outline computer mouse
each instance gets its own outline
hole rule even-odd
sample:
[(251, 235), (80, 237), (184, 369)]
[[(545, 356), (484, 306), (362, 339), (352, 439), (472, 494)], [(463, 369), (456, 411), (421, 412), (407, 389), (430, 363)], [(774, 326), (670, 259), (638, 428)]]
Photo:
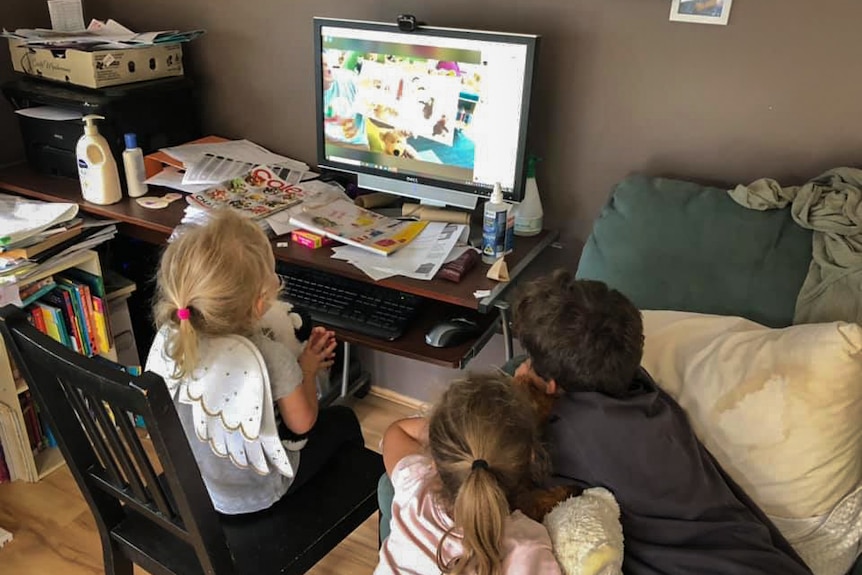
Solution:
[(455, 317), (440, 322), (436, 324), (426, 333), (425, 338), (426, 343), (431, 346), (440, 348), (456, 346), (466, 341), (479, 335), (480, 329), (477, 321), (462, 317)]

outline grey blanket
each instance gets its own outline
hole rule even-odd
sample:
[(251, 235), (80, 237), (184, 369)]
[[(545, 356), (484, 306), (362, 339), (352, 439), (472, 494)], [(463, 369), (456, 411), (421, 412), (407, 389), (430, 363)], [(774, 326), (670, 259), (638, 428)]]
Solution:
[(740, 185), (729, 191), (729, 195), (739, 204), (748, 208), (762, 211), (790, 206), (793, 219), (799, 225), (812, 231), (812, 262), (797, 299), (794, 323), (813, 323), (843, 320), (862, 323), (862, 214), (862, 170), (844, 167), (831, 169), (801, 186), (781, 187), (775, 180), (766, 178), (757, 180), (748, 186)]

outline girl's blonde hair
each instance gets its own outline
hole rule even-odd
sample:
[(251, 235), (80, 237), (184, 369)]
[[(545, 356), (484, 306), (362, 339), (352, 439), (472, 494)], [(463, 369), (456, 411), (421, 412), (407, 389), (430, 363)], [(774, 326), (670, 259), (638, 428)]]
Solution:
[(503, 531), (506, 518), (510, 515), (514, 496), (532, 479), (537, 479), (545, 469), (547, 461), (540, 446), (538, 430), (533, 412), (523, 390), (514, 386), (510, 378), (503, 374), (471, 374), (465, 379), (452, 383), (436, 405), (429, 419), (429, 449), (440, 479), (439, 499), (451, 514), (456, 528), (462, 531), (463, 555), (444, 561), (442, 550), (446, 536), (439, 543), (437, 549), (437, 563), (442, 572), (455, 575), (470, 572), (480, 575), (496, 575), (501, 572)]
[[(228, 209), (216, 210), (204, 225), (192, 226), (170, 244), (163, 253), (158, 271), (154, 310), (154, 317), (157, 328), (171, 326), (165, 349), (175, 364), (173, 377), (182, 378), (190, 375), (197, 364), (199, 337), (233, 334), (250, 335), (258, 325), (257, 307), (259, 298), (274, 299), (278, 296), (278, 284), (274, 269), (275, 261), (271, 246), (264, 232), (252, 221)], [(179, 309), (188, 309), (188, 319), (181, 320), (178, 316)]]

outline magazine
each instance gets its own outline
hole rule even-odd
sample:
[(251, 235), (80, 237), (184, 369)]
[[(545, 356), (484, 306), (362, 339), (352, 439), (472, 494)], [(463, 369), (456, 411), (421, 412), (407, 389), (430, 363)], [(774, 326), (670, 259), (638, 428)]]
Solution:
[(243, 176), (228, 180), (201, 192), (186, 197), (189, 203), (209, 209), (229, 207), (248, 217), (255, 219), (265, 218), (281, 210), (301, 202), (305, 194), (300, 186), (288, 183), (284, 178), (289, 174), (289, 169), (270, 166), (257, 166)]
[(304, 206), (291, 215), (290, 223), (299, 227), (350, 245), (365, 249), (384, 256), (392, 253), (409, 243), (421, 233), (428, 222), (402, 221), (387, 217), (355, 205), (347, 199), (339, 199), (324, 204)]

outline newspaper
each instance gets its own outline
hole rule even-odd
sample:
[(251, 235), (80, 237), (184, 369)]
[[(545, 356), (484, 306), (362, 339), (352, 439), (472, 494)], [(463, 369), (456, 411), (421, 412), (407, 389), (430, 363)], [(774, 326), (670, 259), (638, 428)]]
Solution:
[(244, 176), (231, 179), (204, 191), (187, 196), (187, 202), (207, 209), (230, 208), (247, 217), (258, 219), (269, 217), (274, 213), (301, 202), (304, 196), (303, 189), (282, 179), (290, 172), (286, 169), (269, 166), (256, 166)]
[(387, 217), (355, 205), (347, 199), (340, 199), (324, 203), (305, 203), (290, 217), (290, 223), (298, 227), (383, 256), (389, 255), (409, 243), (419, 235), (426, 226), (428, 222), (402, 221)]

